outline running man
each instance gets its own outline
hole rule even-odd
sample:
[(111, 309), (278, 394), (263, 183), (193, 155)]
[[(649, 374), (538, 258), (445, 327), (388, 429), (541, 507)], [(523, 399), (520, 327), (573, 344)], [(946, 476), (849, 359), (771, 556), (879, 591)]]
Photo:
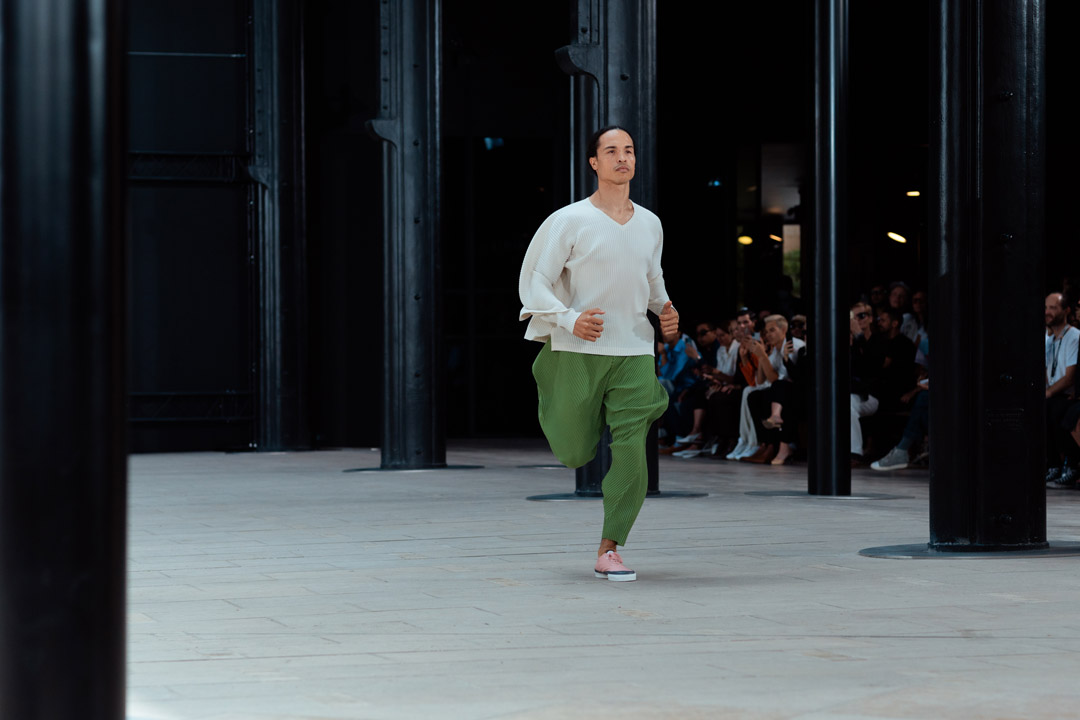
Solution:
[(654, 331), (645, 312), (650, 309), (659, 316), (662, 336), (669, 341), (677, 340), (679, 315), (666, 294), (661, 263), (663, 233), (660, 221), (652, 212), (630, 201), (629, 191), (636, 165), (633, 139), (626, 130), (611, 125), (596, 132), (589, 142), (588, 161), (598, 180), (598, 189), (590, 197), (556, 211), (539, 227), (525, 255), (520, 277), (521, 320), (530, 319), (525, 338), (545, 343), (532, 367), (538, 390), (540, 424), (555, 456), (570, 468), (580, 467), (592, 459), (605, 426), (610, 426), (612, 463), (602, 482), (604, 523), (594, 576), (619, 581), (635, 581), (637, 573), (626, 567), (616, 549), (625, 542), (644, 501), (647, 489), (646, 436), (650, 426), (667, 409), (668, 397), (656, 377), (654, 361)]

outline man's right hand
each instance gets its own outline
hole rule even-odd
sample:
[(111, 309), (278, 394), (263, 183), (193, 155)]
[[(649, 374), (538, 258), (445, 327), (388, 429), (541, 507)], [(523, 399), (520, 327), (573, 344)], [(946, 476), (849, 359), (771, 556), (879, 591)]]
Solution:
[(578, 337), (591, 342), (595, 342), (600, 336), (603, 330), (603, 319), (599, 316), (604, 314), (604, 311), (598, 308), (594, 308), (581, 313), (574, 325), (573, 334)]

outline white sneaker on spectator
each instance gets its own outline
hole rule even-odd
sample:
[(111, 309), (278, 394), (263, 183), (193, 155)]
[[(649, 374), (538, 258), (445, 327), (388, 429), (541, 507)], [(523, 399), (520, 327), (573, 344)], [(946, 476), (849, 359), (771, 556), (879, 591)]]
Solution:
[(908, 455), (908, 451), (895, 446), (883, 457), (872, 463), (870, 467), (875, 470), (884, 471), (903, 469), (907, 468), (909, 464)]
[(673, 456), (682, 458), (687, 459), (691, 458), (696, 457), (702, 453), (702, 449), (688, 449), (674, 453), (673, 452)]
[(693, 433), (688, 435), (682, 436), (676, 436), (675, 443), (681, 445), (686, 444), (690, 444), (701, 439), (701, 433)]
[(746, 444), (744, 440), (740, 437), (734, 449), (724, 457), (727, 459), (730, 460), (736, 460), (741, 453), (746, 449)]

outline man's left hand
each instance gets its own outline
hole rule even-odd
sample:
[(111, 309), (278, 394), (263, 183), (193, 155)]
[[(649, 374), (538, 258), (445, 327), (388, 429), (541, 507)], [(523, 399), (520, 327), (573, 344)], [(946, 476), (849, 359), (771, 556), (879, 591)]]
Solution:
[(659, 316), (661, 334), (666, 342), (673, 342), (677, 340), (679, 336), (679, 314), (674, 308), (670, 299), (665, 304)]

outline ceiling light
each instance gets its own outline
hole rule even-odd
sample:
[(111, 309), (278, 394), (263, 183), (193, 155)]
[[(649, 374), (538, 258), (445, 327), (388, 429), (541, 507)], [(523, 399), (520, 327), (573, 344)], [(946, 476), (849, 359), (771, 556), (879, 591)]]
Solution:
[(740, 235), (737, 239), (738, 243), (742, 245), (748, 245), (752, 244), (753, 240), (749, 235)]
[(783, 238), (774, 234), (770, 234), (769, 237), (775, 241), (778, 242), (783, 242)]
[(913, 191), (909, 191), (905, 194), (909, 197), (919, 197), (920, 195), (920, 191), (914, 190)]
[(894, 232), (888, 232), (887, 235), (888, 237), (897, 242), (902, 244), (907, 242), (906, 238)]

